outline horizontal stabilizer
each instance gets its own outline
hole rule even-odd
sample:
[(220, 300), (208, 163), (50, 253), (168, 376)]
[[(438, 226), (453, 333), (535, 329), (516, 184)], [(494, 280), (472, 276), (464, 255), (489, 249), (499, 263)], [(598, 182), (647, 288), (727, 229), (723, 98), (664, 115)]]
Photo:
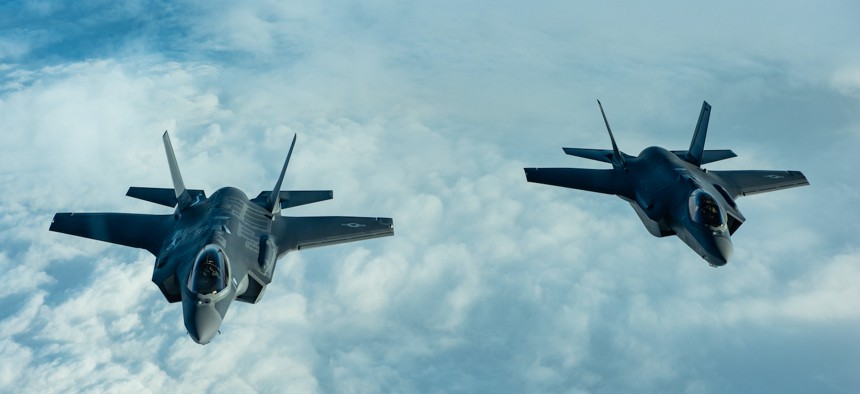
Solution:
[[(175, 190), (166, 188), (130, 187), (126, 195), (130, 197), (170, 207), (175, 207), (178, 201), (175, 195)], [(196, 201), (200, 199), (205, 199), (205, 192), (202, 190), (190, 189), (186, 189), (190, 196), (192, 201)]]
[(613, 170), (587, 169), (572, 168), (526, 168), (524, 169), (528, 182), (537, 183), (576, 189), (600, 193), (617, 195), (632, 198), (628, 185), (620, 172)]
[[(614, 159), (614, 154), (613, 150), (603, 149), (570, 148), (563, 148), (564, 152), (569, 155), (575, 156), (608, 163), (613, 163)], [(619, 153), (626, 159), (632, 159), (633, 157), (622, 152)]]
[[(312, 191), (281, 191), (278, 197), (281, 209), (283, 209), (329, 200), (333, 198), (333, 190), (314, 190)], [(262, 191), (258, 196), (251, 201), (258, 205), (264, 207), (272, 191)]]
[[(732, 158), (738, 156), (731, 150), (704, 150), (702, 154), (700, 164), (705, 164)], [(671, 152), (680, 158), (685, 160), (689, 153), (685, 150), (673, 150)]]
[(731, 193), (733, 198), (755, 194), (774, 191), (789, 188), (809, 185), (807, 178), (799, 171), (780, 171), (758, 170), (738, 170), (736, 171), (709, 171), (709, 174), (715, 175), (723, 181), (723, 185), (727, 191)]

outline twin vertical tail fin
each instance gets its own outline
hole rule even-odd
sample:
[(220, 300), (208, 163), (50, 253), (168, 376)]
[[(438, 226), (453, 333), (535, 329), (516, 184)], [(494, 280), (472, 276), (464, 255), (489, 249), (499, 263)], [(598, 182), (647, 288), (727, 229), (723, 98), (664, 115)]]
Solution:
[(691, 143), (690, 147), (683, 159), (688, 162), (697, 166), (703, 165), (704, 148), (711, 109), (711, 106), (704, 100)]
[[(694, 133), (689, 150), (676, 150), (670, 151), (683, 160), (699, 167), (704, 164), (736, 157), (735, 153), (730, 150), (704, 150), (711, 109), (711, 107), (705, 100), (702, 107)], [(619, 150), (610, 127), (601, 102), (597, 100), (600, 107), (600, 111), (612, 143), (612, 150), (575, 148), (563, 148), (566, 154), (609, 163), (616, 169), (626, 169), (626, 160), (632, 158)]]
[(625, 160), (623, 155), (618, 148), (608, 122), (600, 100), (597, 100), (605, 124), (611, 140), (613, 151), (612, 163), (615, 168), (626, 168)]
[(280, 191), (285, 174), (296, 140), (297, 135), (294, 135), (290, 148), (279, 177), (266, 202), (265, 208), (274, 215), (275, 213), (279, 212), (281, 208), (280, 197)]
[[(162, 137), (173, 183), (178, 213), (193, 204), (195, 198), (206, 198), (201, 190), (190, 190), (186, 188), (179, 169), (168, 132), (166, 130)], [(277, 213), (281, 210), (280, 192), (283, 181), (296, 141), (295, 134), (279, 177), (274, 187), (265, 200), (265, 208), (273, 214)], [(165, 205), (172, 206), (172, 198), (163, 194), (163, 192), (169, 193), (169, 189), (159, 189), (131, 188), (128, 194), (134, 197), (159, 203)], [(331, 197), (330, 190), (326, 196), (314, 196), (317, 202)], [(301, 199), (307, 192), (293, 192), (298, 194), (297, 201)]]
[(168, 132), (166, 130), (163, 135), (163, 140), (170, 170), (177, 202), (177, 210), (181, 211), (192, 204), (192, 199), (190, 194), (185, 187), (176, 159), (175, 155)]

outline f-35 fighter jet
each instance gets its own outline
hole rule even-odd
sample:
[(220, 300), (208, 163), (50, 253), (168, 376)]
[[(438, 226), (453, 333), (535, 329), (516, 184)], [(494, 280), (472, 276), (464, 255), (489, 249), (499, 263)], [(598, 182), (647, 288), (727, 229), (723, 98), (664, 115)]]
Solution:
[(669, 151), (660, 147), (648, 147), (637, 156), (627, 155), (618, 149), (601, 104), (597, 100), (612, 143), (612, 150), (562, 148), (566, 154), (613, 164), (611, 169), (553, 168), (524, 168), (527, 181), (614, 195), (630, 203), (649, 232), (656, 237), (676, 235), (712, 266), (726, 265), (733, 252), (731, 236), (745, 220), (734, 200), (738, 197), (810, 184), (800, 171), (767, 171), (751, 170), (729, 171), (707, 171), (701, 165), (737, 156), (730, 150), (705, 150), (704, 146), (711, 108), (707, 101), (703, 104), (689, 149), (685, 151)]
[(169, 137), (166, 131), (163, 138), (174, 189), (133, 187), (127, 191), (128, 196), (175, 208), (174, 213), (161, 215), (121, 213), (57, 213), (49, 229), (54, 231), (147, 250), (156, 256), (152, 280), (170, 303), (182, 301), (185, 327), (194, 341), (200, 344), (208, 344), (216, 334), (232, 301), (237, 300), (257, 304), (271, 280), (277, 260), (294, 250), (393, 235), (393, 221), (389, 218), (359, 217), (295, 217), (281, 216), (281, 209), (332, 199), (333, 191), (279, 191), (296, 141), (294, 137), (280, 175), (272, 191), (264, 191), (251, 200), (240, 190), (230, 187), (221, 188), (207, 198), (203, 190), (186, 189), (180, 173)]

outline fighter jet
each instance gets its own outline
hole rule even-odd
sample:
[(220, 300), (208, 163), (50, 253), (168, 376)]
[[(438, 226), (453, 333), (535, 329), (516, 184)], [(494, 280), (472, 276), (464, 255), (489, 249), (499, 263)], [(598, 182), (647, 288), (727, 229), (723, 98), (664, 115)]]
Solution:
[(259, 302), (267, 285), (271, 282), (277, 260), (291, 251), (393, 235), (393, 222), (392, 218), (331, 216), (313, 217), (293, 217), (280, 215), (282, 209), (333, 199), (333, 191), (281, 191), (282, 182), (296, 141), (294, 137), (279, 177), (272, 191), (262, 191), (252, 199), (234, 187), (220, 188), (207, 198), (203, 190), (186, 189), (166, 130), (163, 139), (174, 188), (130, 187), (127, 196), (174, 208), (173, 214), (93, 213), (56, 213), (49, 229), (53, 231), (146, 250), (156, 257), (152, 279), (169, 303), (182, 302), (185, 328), (193, 340), (200, 344), (208, 344), (217, 333), (231, 303), (236, 300), (253, 304)]
[(613, 164), (611, 169), (555, 168), (524, 168), (527, 181), (618, 196), (631, 205), (649, 232), (656, 237), (676, 235), (712, 266), (724, 266), (731, 257), (733, 248), (730, 236), (746, 221), (735, 202), (738, 197), (810, 184), (800, 171), (771, 171), (751, 170), (729, 171), (707, 171), (701, 165), (737, 156), (732, 150), (704, 150), (711, 108), (707, 101), (703, 104), (689, 149), (672, 151), (653, 146), (642, 150), (638, 156), (631, 156), (619, 151), (602, 106), (598, 99), (599, 107), (612, 144), (612, 150), (573, 148), (562, 148), (566, 154)]

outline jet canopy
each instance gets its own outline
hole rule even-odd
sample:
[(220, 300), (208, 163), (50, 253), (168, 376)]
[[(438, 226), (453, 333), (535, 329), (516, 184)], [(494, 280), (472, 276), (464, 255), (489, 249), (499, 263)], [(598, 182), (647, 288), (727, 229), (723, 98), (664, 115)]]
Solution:
[(222, 250), (214, 245), (207, 245), (198, 255), (195, 261), (188, 283), (189, 290), (198, 294), (213, 294), (222, 290), (228, 286), (228, 269), (225, 257)]
[(722, 208), (717, 202), (715, 198), (710, 194), (701, 189), (697, 189), (691, 193), (688, 202), (688, 206), (691, 219), (696, 223), (714, 228), (720, 227), (726, 224), (725, 215)]

